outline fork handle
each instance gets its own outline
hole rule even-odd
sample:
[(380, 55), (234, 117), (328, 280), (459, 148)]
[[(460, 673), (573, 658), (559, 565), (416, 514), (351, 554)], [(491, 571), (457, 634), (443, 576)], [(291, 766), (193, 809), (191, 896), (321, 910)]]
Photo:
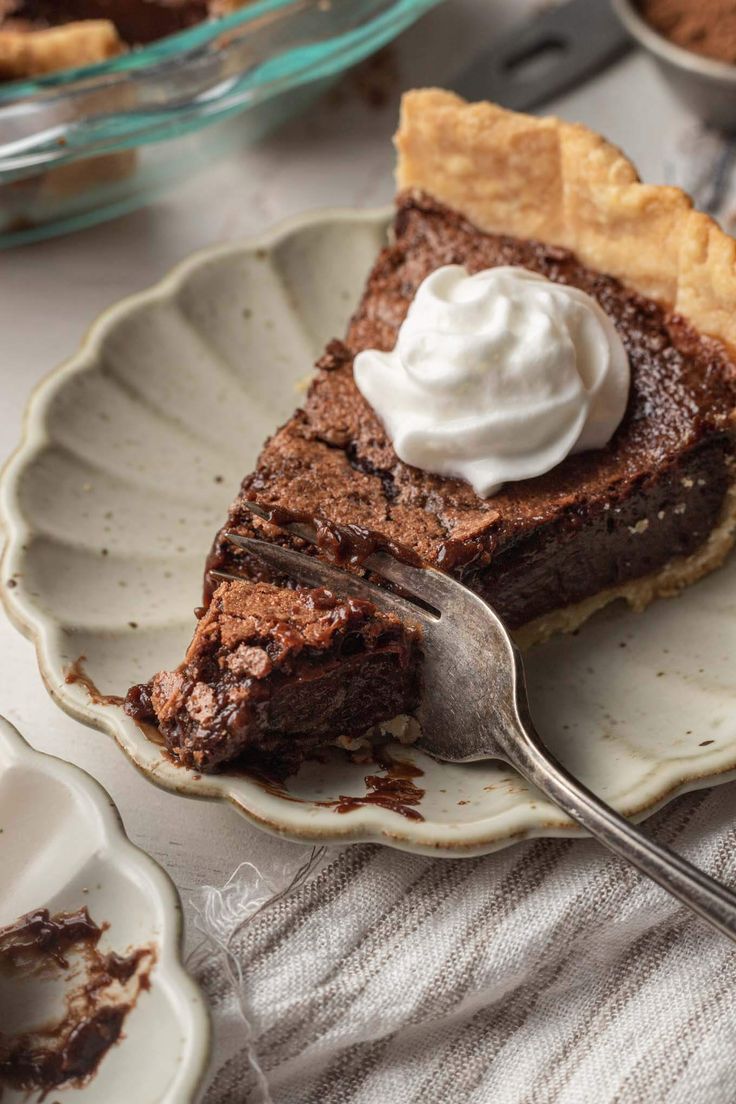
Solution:
[(604, 845), (661, 886), (712, 926), (736, 942), (736, 893), (709, 876), (669, 849), (653, 840), (600, 799), (570, 774), (546, 748), (528, 716), (517, 716), (518, 730), (505, 739), (499, 734), (509, 761), (548, 798)]

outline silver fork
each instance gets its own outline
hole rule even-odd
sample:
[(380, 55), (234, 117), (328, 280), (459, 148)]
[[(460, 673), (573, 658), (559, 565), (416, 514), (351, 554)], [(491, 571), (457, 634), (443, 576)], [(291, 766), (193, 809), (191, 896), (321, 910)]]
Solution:
[[(536, 732), (529, 711), (522, 657), (502, 622), (489, 604), (452, 577), (433, 569), (412, 567), (381, 551), (371, 555), (363, 562), (371, 571), (401, 588), (404, 597), (306, 554), (232, 532), (227, 539), (265, 563), (270, 568), (308, 587), (322, 586), (369, 600), (380, 610), (393, 612), (404, 620), (420, 624), (423, 631), (423, 695), (417, 715), (422, 735), (416, 746), (442, 761), (465, 762), (492, 758), (504, 760), (600, 842), (648, 876), (718, 930), (736, 942), (736, 894), (648, 836), (593, 794), (555, 759)], [(316, 544), (315, 529), (302, 523), (278, 525), (310, 544)], [(246, 504), (253, 513), (267, 520), (268, 514), (253, 503)], [(226, 572), (215, 573), (222, 578), (238, 578)]]

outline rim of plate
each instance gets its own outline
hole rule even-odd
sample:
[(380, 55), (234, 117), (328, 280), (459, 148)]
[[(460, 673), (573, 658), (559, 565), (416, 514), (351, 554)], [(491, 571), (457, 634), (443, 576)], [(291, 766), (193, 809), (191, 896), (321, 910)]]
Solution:
[[(55, 643), (57, 624), (24, 591), (6, 586), (8, 578), (22, 573), (23, 545), (31, 533), (20, 508), (18, 489), (24, 473), (50, 440), (44, 415), (51, 402), (70, 379), (95, 368), (95, 356), (117, 323), (152, 303), (174, 297), (194, 272), (226, 256), (273, 249), (293, 234), (320, 224), (352, 223), (389, 227), (393, 206), (359, 210), (354, 208), (325, 208), (289, 217), (262, 233), (235, 242), (206, 247), (191, 254), (149, 288), (126, 297), (102, 311), (89, 326), (76, 353), (48, 373), (33, 387), (24, 412), (21, 441), (0, 470), (0, 533), (5, 536), (0, 563), (0, 597), (11, 621), (33, 644), (40, 673), (53, 700), (72, 717), (111, 736), (140, 771), (158, 787), (189, 797), (229, 802), (251, 822), (269, 832), (306, 843), (380, 842), (410, 852), (450, 857), (480, 855), (533, 837), (588, 837), (586, 832), (545, 801), (533, 805), (524, 797), (515, 808), (501, 814), (505, 827), (493, 826), (492, 817), (445, 834), (434, 830), (430, 821), (407, 821), (399, 828), (385, 811), (367, 805), (351, 811), (351, 817), (306, 824), (296, 811), (300, 803), (274, 797), (269, 804), (281, 807), (278, 816), (255, 810), (234, 787), (227, 774), (201, 776), (163, 760), (155, 746), (118, 707), (96, 704), (64, 680)], [(705, 764), (706, 755), (658, 762), (617, 807), (632, 820), (644, 819), (681, 794), (736, 778), (736, 754), (715, 766)]]
[(162, 982), (175, 999), (172, 1003), (186, 1039), (187, 1048), (179, 1068), (176, 1084), (172, 1085), (162, 1101), (193, 1101), (203, 1081), (211, 1053), (211, 1022), (209, 1012), (200, 989), (182, 963), (183, 913), (177, 889), (167, 872), (146, 852), (129, 839), (117, 806), (102, 785), (84, 769), (59, 757), (34, 749), (6, 717), (0, 715), (0, 744), (9, 749), (11, 759), (52, 777), (69, 790), (82, 794), (97, 816), (103, 850), (112, 857), (118, 869), (135, 868), (145, 871), (152, 886), (163, 917), (156, 968)]

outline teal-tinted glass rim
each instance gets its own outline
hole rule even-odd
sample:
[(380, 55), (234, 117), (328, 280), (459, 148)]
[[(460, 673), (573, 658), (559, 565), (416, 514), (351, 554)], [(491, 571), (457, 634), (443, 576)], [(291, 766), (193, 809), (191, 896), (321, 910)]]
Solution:
[(201, 48), (216, 40), (226, 31), (237, 30), (279, 9), (291, 7), (297, 9), (301, 6), (299, 0), (259, 0), (227, 16), (214, 20), (210, 20), (100, 63), (62, 70), (30, 80), (9, 82), (0, 86), (0, 104), (10, 100), (25, 99), (51, 89), (67, 88), (78, 81), (98, 77), (110, 77), (152, 67)]
[[(0, 85), (0, 104), (33, 97), (50, 90), (67, 89), (79, 82), (98, 77), (111, 78), (118, 75), (151, 68), (193, 52), (215, 42), (225, 33), (239, 30), (281, 9), (290, 8), (297, 12), (303, 7), (302, 0), (259, 0), (227, 16), (207, 21), (100, 63), (62, 70), (30, 80), (12, 81)], [(397, 9), (374, 21), (376, 28), (383, 18), (392, 19), (400, 13), (415, 18), (424, 10), (436, 5), (441, 0), (401, 0), (393, 6)], [(341, 0), (329, 0), (331, 4)]]
[[(11, 139), (0, 141), (0, 181), (9, 181), (78, 159), (133, 148), (179, 136), (256, 105), (273, 96), (307, 82), (333, 76), (380, 47), (441, 0), (333, 0), (331, 5), (323, 0), (262, 0), (230, 16), (195, 27), (101, 65), (53, 74), (36, 81), (6, 85), (0, 97), (0, 128), (9, 119)], [(16, 115), (23, 120), (23, 133), (16, 137), (12, 123)], [(65, 122), (56, 122), (58, 106), (71, 110)], [(218, 66), (227, 66), (227, 77), (222, 80)]]

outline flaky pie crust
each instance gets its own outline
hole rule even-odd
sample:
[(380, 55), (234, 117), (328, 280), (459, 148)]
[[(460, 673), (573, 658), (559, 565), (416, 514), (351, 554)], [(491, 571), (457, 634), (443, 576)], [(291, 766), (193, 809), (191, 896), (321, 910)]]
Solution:
[(619, 150), (582, 125), (567, 123), (553, 117), (538, 118), (512, 112), (489, 103), (468, 104), (455, 94), (437, 89), (422, 89), (404, 94), (396, 143), (398, 154), (397, 180), (400, 189), (421, 189), (465, 216), (481, 230), (543, 241), (572, 250), (584, 265), (616, 277), (631, 288), (683, 315), (701, 332), (716, 337), (736, 351), (736, 242), (708, 216), (693, 210), (691, 198), (676, 187), (642, 184), (633, 166)]
[[(583, 125), (514, 113), (489, 103), (469, 104), (454, 94), (436, 88), (405, 93), (395, 142), (398, 151), (397, 182), (400, 190), (421, 190), (461, 214), (481, 230), (549, 243), (571, 249), (586, 266), (620, 279), (622, 283), (688, 319), (699, 332), (718, 338), (733, 355), (736, 351), (736, 242), (707, 215), (694, 211), (690, 197), (675, 187), (642, 184), (633, 166), (620, 151)], [(539, 643), (555, 633), (573, 631), (600, 608), (620, 598), (639, 611), (657, 597), (670, 597), (722, 564), (736, 538), (736, 468), (732, 465), (732, 485), (726, 496), (718, 522), (705, 542), (691, 556), (674, 558), (655, 573), (603, 591), (573, 605), (560, 608), (520, 628), (515, 635), (522, 648)]]

